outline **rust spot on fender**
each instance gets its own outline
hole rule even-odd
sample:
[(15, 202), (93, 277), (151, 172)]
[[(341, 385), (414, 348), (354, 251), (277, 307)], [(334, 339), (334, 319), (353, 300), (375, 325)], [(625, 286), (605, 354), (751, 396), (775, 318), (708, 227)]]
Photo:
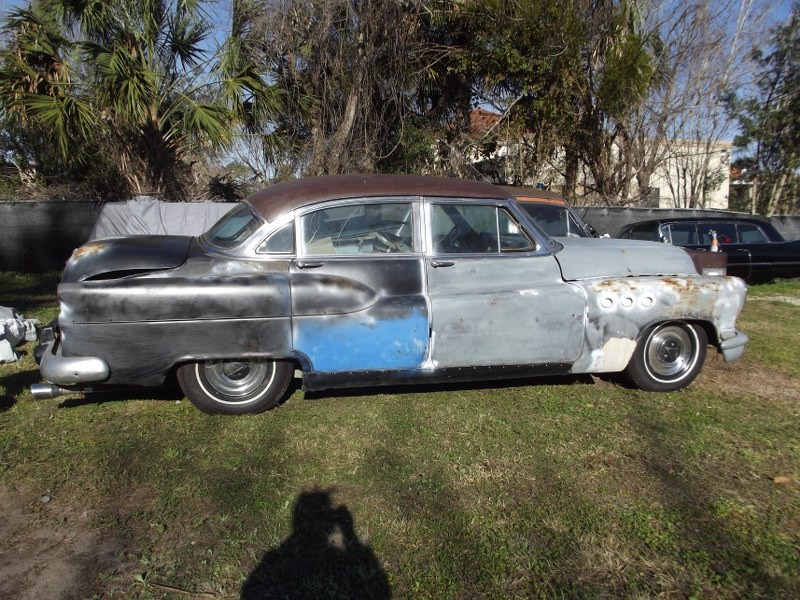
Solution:
[(90, 242), (74, 250), (71, 256), (71, 260), (78, 260), (85, 256), (88, 256), (100, 253), (106, 248), (106, 244), (102, 243)]

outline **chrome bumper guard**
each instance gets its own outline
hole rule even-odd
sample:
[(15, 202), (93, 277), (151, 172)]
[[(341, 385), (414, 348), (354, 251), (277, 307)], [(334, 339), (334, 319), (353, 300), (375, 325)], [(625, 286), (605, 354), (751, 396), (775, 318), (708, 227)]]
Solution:
[(55, 339), (44, 342), (41, 355), (40, 371), (43, 379), (58, 386), (74, 386), (86, 383), (103, 381), (109, 377), (109, 367), (103, 359), (96, 357), (62, 357), (60, 345)]
[(742, 356), (745, 346), (749, 340), (748, 336), (737, 328), (736, 335), (721, 341), (719, 345), (719, 350), (722, 355), (725, 362), (732, 362), (738, 359)]

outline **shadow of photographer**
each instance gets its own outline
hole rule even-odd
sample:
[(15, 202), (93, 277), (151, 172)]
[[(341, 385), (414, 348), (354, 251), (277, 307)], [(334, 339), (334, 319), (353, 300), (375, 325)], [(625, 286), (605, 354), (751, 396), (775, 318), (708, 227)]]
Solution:
[(392, 596), (387, 577), (369, 546), (361, 542), (355, 533), (352, 515), (344, 505), (334, 507), (330, 490), (314, 490), (301, 493), (295, 503), (292, 520), (293, 532), (278, 548), (266, 552), (259, 564), (250, 574), (241, 589), (241, 599), (246, 600), (273, 598), (299, 599), (304, 598), (343, 598), (387, 599)]

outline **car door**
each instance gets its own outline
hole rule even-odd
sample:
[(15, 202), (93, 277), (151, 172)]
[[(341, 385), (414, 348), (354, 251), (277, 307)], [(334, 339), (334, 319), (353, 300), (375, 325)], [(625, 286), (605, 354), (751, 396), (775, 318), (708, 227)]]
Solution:
[(437, 368), (556, 363), (571, 363), (580, 355), (584, 341), (585, 298), (579, 289), (563, 281), (557, 261), (536, 237), (526, 230), (510, 208), (502, 203), (429, 199), (425, 203), (426, 243), (427, 252), (425, 262), (432, 326), (431, 359)]
[(391, 198), (330, 203), (305, 212), (297, 218), (297, 255), (290, 267), (292, 291), (292, 332), (295, 351), (308, 358), (312, 372), (325, 372), (416, 369), (424, 363), (428, 355), (429, 311), (424, 292), (422, 256), (418, 249), (418, 203), (413, 199), (397, 199)]

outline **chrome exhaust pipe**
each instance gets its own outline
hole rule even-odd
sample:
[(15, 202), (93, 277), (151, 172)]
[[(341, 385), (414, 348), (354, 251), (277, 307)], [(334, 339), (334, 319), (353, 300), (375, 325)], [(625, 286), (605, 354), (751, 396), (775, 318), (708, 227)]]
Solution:
[(30, 388), (31, 393), (34, 399), (52, 399), (67, 394), (72, 394), (76, 392), (62, 388), (58, 386), (50, 384), (32, 384)]

